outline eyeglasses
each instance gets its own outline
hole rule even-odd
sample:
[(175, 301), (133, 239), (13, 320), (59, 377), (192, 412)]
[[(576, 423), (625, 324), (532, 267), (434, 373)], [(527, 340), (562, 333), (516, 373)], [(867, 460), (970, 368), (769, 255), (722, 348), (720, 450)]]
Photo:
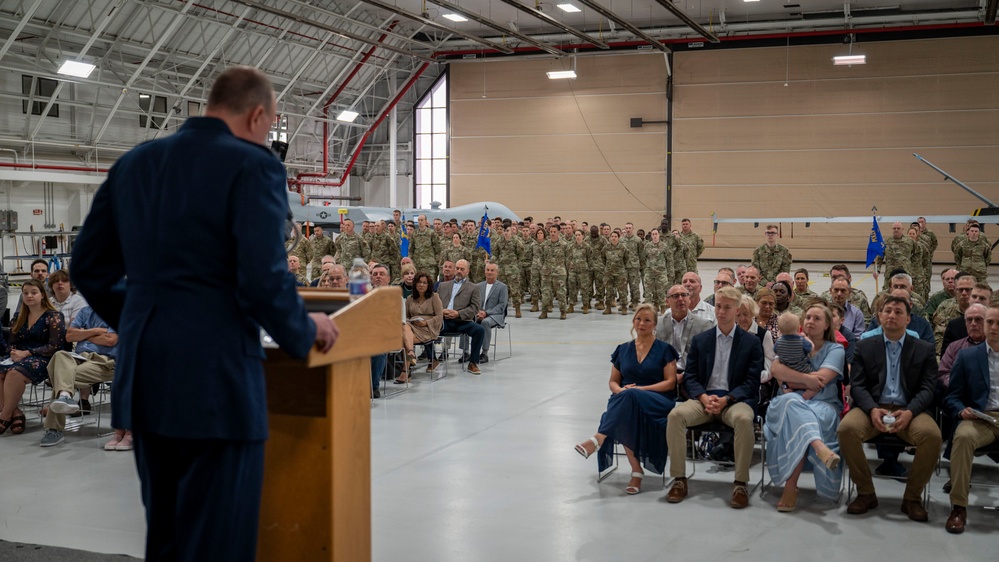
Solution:
[(675, 293), (677, 294), (668, 295), (667, 298), (670, 298), (674, 299), (679, 298), (685, 298), (689, 296), (689, 293)]
[(724, 280), (715, 280), (713, 281), (714, 285), (718, 285), (725, 286), (732, 285), (732, 283)]
[(969, 323), (984, 323), (985, 319), (981, 317), (966, 317), (965, 320)]
[(974, 288), (956, 288), (955, 290), (958, 292), (966, 292), (970, 293), (973, 289)]
[(776, 232), (768, 231), (764, 233), (769, 236), (775, 236), (779, 233)]

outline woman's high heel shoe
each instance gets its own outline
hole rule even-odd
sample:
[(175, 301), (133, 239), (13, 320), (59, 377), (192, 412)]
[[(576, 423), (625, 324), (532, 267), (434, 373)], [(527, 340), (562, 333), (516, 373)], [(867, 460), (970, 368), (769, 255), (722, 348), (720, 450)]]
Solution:
[[(592, 437), (582, 443), (578, 444), (574, 447), (575, 451), (586, 459), (593, 454), (599, 449), (599, 443), (595, 437)], [(588, 450), (585, 446), (586, 442), (592, 443), (594, 447), (592, 452)]]

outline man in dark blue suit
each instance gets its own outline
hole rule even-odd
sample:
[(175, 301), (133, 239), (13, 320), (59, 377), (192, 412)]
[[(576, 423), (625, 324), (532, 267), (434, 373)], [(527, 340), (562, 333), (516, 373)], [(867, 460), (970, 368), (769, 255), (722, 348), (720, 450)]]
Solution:
[[(120, 333), (112, 426), (133, 429), (136, 460), (147, 519), (146, 560), (252, 560), (255, 556), (267, 421), (260, 327), (294, 357), (303, 358), (315, 342), (323, 351), (331, 348), (339, 332), (326, 314), (307, 314), (288, 267), (283, 243), (283, 226), (288, 215), (285, 169), (263, 144), (275, 115), (274, 90), (268, 78), (254, 68), (234, 67), (220, 75), (210, 92), (204, 118), (189, 118), (175, 135), (136, 147), (117, 161), (96, 196), (73, 250), (73, 280), (95, 311)], [(178, 348), (178, 340), (192, 343)]]
[(693, 337), (688, 355), (682, 383), (690, 399), (680, 403), (669, 413), (666, 433), (670, 459), (670, 474), (675, 479), (666, 497), (669, 503), (680, 503), (688, 494), (685, 466), (686, 437), (687, 427), (719, 420), (734, 429), (735, 481), (730, 506), (738, 509), (748, 506), (749, 496), (748, 488), (749, 470), (755, 439), (753, 423), (759, 395), (760, 377), (763, 366), (763, 351), (758, 338), (735, 325), (742, 294), (738, 289), (726, 287), (715, 293), (715, 315), (718, 325)]
[(952, 485), (950, 495), (952, 510), (945, 526), (947, 531), (958, 534), (965, 530), (970, 479), (975, 450), (995, 442), (999, 434), (999, 425), (979, 418), (975, 415), (974, 411), (982, 412), (999, 420), (999, 392), (995, 391), (999, 386), (999, 306), (993, 304), (986, 313), (986, 342), (961, 350), (958, 355), (950, 374), (950, 386), (943, 403), (949, 414), (961, 420), (954, 433), (950, 469)]

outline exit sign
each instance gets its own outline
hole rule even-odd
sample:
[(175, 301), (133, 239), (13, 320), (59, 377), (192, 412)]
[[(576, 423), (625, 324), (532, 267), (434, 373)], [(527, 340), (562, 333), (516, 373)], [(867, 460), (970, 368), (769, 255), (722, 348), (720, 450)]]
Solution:
[(33, 209), (33, 215), (41, 215), (43, 214), (43, 210), (41, 209)]

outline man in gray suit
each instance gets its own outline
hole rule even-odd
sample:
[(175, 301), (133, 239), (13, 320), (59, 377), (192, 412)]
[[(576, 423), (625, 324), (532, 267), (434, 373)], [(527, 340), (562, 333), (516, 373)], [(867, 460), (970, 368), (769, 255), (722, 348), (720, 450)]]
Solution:
[(474, 320), (481, 307), (481, 300), (480, 293), (477, 289), (467, 278), (469, 271), (469, 263), (462, 259), (455, 264), (456, 272), (453, 280), (441, 282), (438, 287), (438, 295), (445, 308), (443, 312), (444, 320), (442, 334), (452, 334), (459, 333), (470, 337), (472, 346), (467, 371), (475, 375), (482, 374), (478, 367), (485, 329)]
[[(487, 363), (491, 337), (493, 326), (505, 327), (505, 319), (508, 302), (508, 285), (498, 280), (499, 270), (498, 264), (491, 262), (485, 265), (485, 280), (477, 285), (480, 296), (482, 307), (476, 314), (475, 321), (483, 327), (484, 332), (480, 358), (480, 363)], [(468, 346), (468, 337), (462, 337), (461, 348), (467, 352)]]
[(678, 384), (682, 377), (686, 360), (693, 337), (702, 332), (712, 328), (716, 322), (689, 313), (689, 292), (683, 285), (678, 285), (671, 286), (667, 294), (667, 302), (670, 307), (658, 322), (656, 333), (657, 339), (664, 341), (673, 346), (679, 355), (677, 362), (677, 372)]

